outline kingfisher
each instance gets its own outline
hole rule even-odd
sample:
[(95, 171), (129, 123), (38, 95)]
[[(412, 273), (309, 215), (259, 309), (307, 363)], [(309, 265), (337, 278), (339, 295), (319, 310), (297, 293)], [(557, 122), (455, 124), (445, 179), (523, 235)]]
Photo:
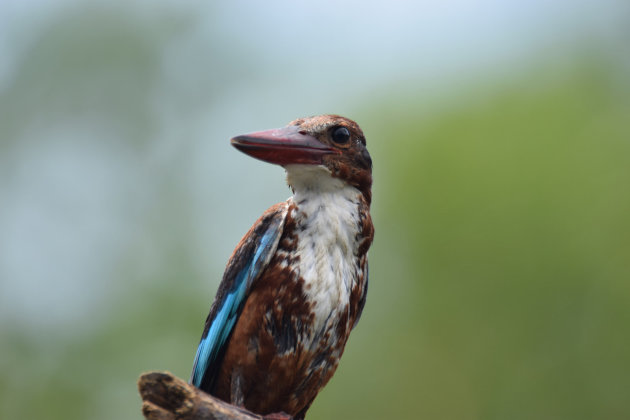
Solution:
[(195, 357), (190, 381), (196, 387), (229, 403), (269, 417), (303, 419), (313, 400), (334, 374), (351, 331), (357, 325), (365, 303), (368, 286), (368, 250), (373, 240), (374, 230), (370, 214), (372, 175), (372, 163), (363, 132), (354, 121), (337, 115), (321, 115), (294, 120), (282, 128), (241, 135), (231, 139), (231, 145), (249, 156), (284, 167), (293, 196), (265, 211), (240, 241), (230, 258), (209, 313)]

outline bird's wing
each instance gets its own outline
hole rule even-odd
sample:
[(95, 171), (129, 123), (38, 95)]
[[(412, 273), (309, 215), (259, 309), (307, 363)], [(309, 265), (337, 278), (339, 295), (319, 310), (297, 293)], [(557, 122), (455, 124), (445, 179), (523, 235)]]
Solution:
[(243, 238), (234, 251), (227, 265), (225, 273), (205, 324), (204, 331), (196, 353), (191, 378), (191, 382), (194, 386), (209, 391), (215, 378), (219, 366), (217, 362), (225, 349), (226, 344), (246, 300), (253, 283), (265, 269), (276, 250), (283, 230), (288, 208), (288, 203), (279, 203), (266, 211)]
[(362, 266), (362, 272), (365, 277), (364, 280), (364, 286), (358, 304), (357, 313), (352, 328), (356, 327), (361, 317), (366, 301), (368, 289), (369, 279), (369, 267), (368, 262), (366, 257)]

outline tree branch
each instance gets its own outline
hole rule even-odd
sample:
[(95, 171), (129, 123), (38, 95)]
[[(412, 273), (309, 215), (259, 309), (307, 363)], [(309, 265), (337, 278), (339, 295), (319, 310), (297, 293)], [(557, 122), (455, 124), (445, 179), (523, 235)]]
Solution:
[(147, 420), (271, 420), (278, 417), (272, 415), (264, 417), (227, 403), (205, 393), (193, 386), (167, 372), (151, 372), (141, 375), (138, 381), (138, 388), (143, 401), (142, 412)]

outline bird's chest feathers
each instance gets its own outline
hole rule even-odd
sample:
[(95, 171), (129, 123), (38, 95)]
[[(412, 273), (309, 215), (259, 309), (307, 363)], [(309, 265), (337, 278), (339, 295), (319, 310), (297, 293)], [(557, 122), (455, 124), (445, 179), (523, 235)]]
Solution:
[(357, 190), (351, 187), (345, 187), (338, 190), (326, 192), (306, 192), (295, 196), (293, 200), (297, 207), (292, 215), (295, 219), (297, 232), (297, 246), (295, 252), (299, 277), (304, 280), (304, 293), (313, 313), (314, 331), (329, 327), (333, 323), (337, 323), (341, 314), (348, 308), (352, 288), (357, 280), (358, 266), (357, 250), (359, 233), (358, 194)]

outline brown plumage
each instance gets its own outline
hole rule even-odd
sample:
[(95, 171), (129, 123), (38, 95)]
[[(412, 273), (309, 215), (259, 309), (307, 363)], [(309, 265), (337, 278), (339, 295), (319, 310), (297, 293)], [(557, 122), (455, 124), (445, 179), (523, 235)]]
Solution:
[(303, 417), (318, 393), (334, 374), (350, 333), (360, 318), (367, 294), (368, 272), (367, 252), (373, 240), (374, 230), (369, 211), (371, 200), (372, 164), (363, 133), (356, 123), (335, 114), (294, 120), (285, 128), (236, 137), (232, 142), (237, 148), (254, 157), (285, 167), (294, 196), (266, 211), (241, 241), (232, 256), (208, 318), (195, 360), (192, 379), (193, 384), (222, 399), (261, 414), (286, 413), (298, 419)]

